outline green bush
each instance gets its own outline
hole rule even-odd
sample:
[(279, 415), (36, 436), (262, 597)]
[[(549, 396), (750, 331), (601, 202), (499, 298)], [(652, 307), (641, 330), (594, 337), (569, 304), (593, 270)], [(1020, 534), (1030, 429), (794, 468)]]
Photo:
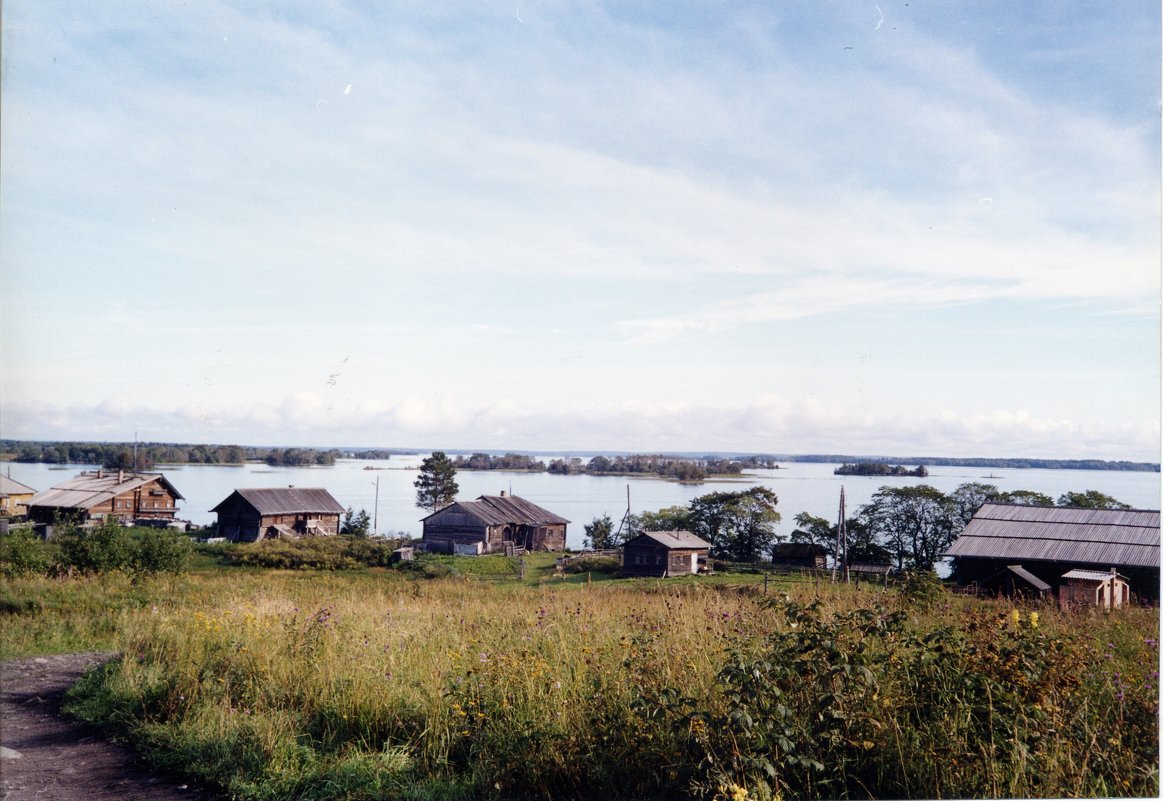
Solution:
[(44, 574), (48, 572), (56, 561), (56, 547), (40, 539), (31, 531), (22, 529), (11, 531), (0, 538), (0, 573), (9, 578), (19, 575)]
[(223, 559), (227, 564), (278, 569), (344, 570), (368, 567), (384, 567), (390, 564), (393, 550), (399, 546), (400, 541), (346, 536), (293, 539), (270, 539), (257, 542), (218, 547)]

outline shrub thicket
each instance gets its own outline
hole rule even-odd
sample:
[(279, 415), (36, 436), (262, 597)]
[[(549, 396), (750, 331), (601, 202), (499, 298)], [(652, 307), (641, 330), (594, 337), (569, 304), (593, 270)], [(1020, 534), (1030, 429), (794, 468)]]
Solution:
[(12, 531), (0, 538), (0, 572), (9, 577), (20, 575), (64, 575), (68, 574), (97, 575), (118, 572), (135, 577), (165, 573), (177, 574), (186, 571), (192, 548), (187, 536), (168, 529), (125, 527), (111, 517), (91, 527), (81, 527), (65, 521), (54, 525), (54, 538), (46, 542), (27, 530)]

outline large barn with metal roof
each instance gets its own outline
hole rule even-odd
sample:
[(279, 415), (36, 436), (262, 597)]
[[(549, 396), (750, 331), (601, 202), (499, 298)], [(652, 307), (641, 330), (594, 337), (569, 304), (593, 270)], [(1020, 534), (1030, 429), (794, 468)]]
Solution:
[(955, 559), (953, 575), (960, 585), (983, 584), (1009, 567), (1018, 566), (1056, 590), (1064, 584), (1063, 576), (1071, 570), (1115, 570), (1129, 580), (1133, 592), (1144, 599), (1159, 599), (1160, 567), (1160, 512), (1156, 510), (1129, 510), (1031, 506), (988, 503), (980, 508), (946, 554)]
[(502, 493), (498, 496), (481, 496), (474, 501), (456, 502), (423, 518), (423, 541), (430, 550), (482, 553), (496, 552), (514, 549), (564, 551), (568, 520), (522, 498)]

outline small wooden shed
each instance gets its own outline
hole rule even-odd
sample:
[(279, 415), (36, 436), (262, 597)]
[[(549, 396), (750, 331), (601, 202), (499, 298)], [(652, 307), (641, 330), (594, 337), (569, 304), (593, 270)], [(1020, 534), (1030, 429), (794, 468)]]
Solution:
[(267, 538), (292, 538), (312, 536), (333, 536), (339, 533), (340, 517), (346, 510), (326, 489), (286, 487), (237, 489), (210, 511), (218, 514), (218, 530), (220, 535), (233, 541), (249, 542)]
[(666, 577), (695, 574), (705, 570), (711, 545), (689, 531), (682, 530), (644, 532), (623, 545), (623, 574), (629, 576)]
[(783, 566), (822, 570), (826, 568), (827, 550), (824, 546), (818, 544), (798, 542), (778, 543), (773, 547), (772, 556), (772, 563)]
[(1069, 571), (1061, 576), (1064, 582), (1059, 588), (1059, 604), (1063, 606), (1075, 605), (1096, 606), (1103, 609), (1109, 610), (1131, 604), (1130, 587), (1127, 579), (1112, 568), (1109, 572), (1078, 569)]

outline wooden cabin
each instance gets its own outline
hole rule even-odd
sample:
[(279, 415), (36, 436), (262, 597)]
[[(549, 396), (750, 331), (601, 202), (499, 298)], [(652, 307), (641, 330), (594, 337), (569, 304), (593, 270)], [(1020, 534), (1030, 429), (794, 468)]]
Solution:
[(954, 577), (960, 585), (981, 584), (1010, 565), (1017, 565), (1058, 591), (1067, 584), (1065, 574), (1076, 570), (1106, 573), (1113, 568), (1133, 585), (1140, 597), (1159, 599), (1160, 561), (1160, 512), (1156, 510), (1123, 510), (1033, 506), (987, 503), (978, 510), (946, 554), (955, 558)]
[(623, 544), (623, 574), (629, 576), (667, 577), (696, 574), (705, 571), (711, 545), (689, 531), (681, 530), (644, 532)]
[(22, 517), (28, 514), (28, 503), (36, 494), (36, 490), (6, 476), (0, 474), (0, 517)]
[(773, 547), (772, 556), (772, 563), (781, 566), (808, 569), (822, 570), (826, 568), (827, 554), (827, 548), (818, 544), (794, 542), (790, 543), (778, 543)]
[(339, 533), (341, 516), (346, 512), (344, 508), (326, 489), (286, 487), (282, 488), (257, 488), (237, 489), (210, 511), (218, 514), (218, 535), (236, 542), (249, 542), (269, 538), (293, 538), (319, 536), (334, 536)]
[(145, 473), (99, 469), (92, 472), (83, 472), (76, 477), (35, 495), (28, 502), (28, 516), (37, 525), (51, 526), (57, 518), (72, 520), (76, 522), (113, 518), (125, 524), (141, 522), (162, 523), (174, 520), (177, 512), (177, 502), (185, 499), (161, 473)]
[(422, 519), (423, 527), (422, 539), (426, 549), (448, 553), (479, 554), (513, 550), (562, 551), (565, 547), (568, 520), (522, 498), (502, 493), (498, 496), (481, 496), (474, 501), (456, 502)]
[(1063, 583), (1059, 588), (1058, 599), (1061, 606), (1079, 605), (1096, 607), (1107, 610), (1115, 609), (1131, 603), (1130, 585), (1124, 576), (1120, 576), (1114, 568), (1106, 572), (1077, 569), (1069, 571), (1062, 576)]

